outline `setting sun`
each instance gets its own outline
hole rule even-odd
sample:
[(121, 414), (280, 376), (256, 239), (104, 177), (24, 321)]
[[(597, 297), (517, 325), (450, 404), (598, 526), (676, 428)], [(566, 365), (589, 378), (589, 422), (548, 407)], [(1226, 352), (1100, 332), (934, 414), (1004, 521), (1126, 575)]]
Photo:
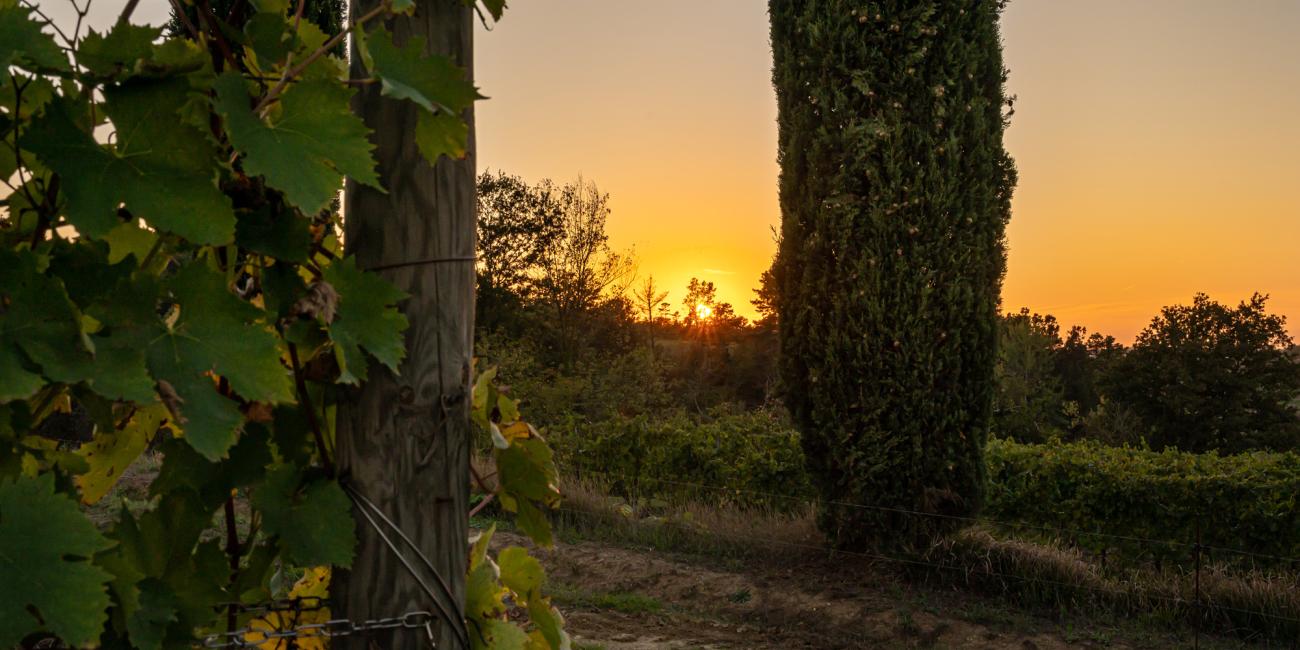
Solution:
[(700, 320), (706, 320), (710, 318), (713, 311), (710, 306), (701, 303), (696, 305), (695, 311), (697, 316)]

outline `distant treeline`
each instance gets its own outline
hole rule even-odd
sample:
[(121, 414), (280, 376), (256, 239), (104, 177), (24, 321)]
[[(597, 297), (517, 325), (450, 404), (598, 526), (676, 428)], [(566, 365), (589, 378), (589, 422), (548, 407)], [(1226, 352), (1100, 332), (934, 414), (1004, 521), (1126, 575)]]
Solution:
[(1215, 450), (1228, 454), (1252, 450), (1291, 450), (1300, 447), (1300, 423), (1295, 406), (1300, 392), (1300, 374), (1283, 316), (1266, 313), (1267, 295), (1256, 294), (1234, 307), (1216, 302), (1204, 294), (1197, 294), (1190, 305), (1165, 306), (1128, 348), (1112, 338), (1076, 326), (1063, 333), (1055, 317), (1022, 311), (1004, 316), (1001, 324), (995, 417), (995, 432), (1022, 442), (1041, 442), (1053, 439), (1092, 439), (1111, 444), (1201, 452)]
[[(501, 172), (485, 172), (479, 178), (478, 331), (480, 353), (502, 366), (502, 373), (543, 422), (608, 422), (610, 417), (637, 416), (668, 417), (683, 411), (700, 415), (717, 408), (780, 410), (782, 388), (776, 365), (778, 345), (771, 273), (765, 273), (752, 301), (761, 317), (753, 323), (737, 315), (733, 306), (718, 299), (713, 283), (693, 278), (686, 287), (662, 287), (650, 276), (638, 274), (632, 254), (611, 249), (604, 227), (610, 212), (608, 195), (584, 178), (562, 184), (547, 180), (532, 183)], [(1296, 411), (1300, 374), (1283, 316), (1266, 312), (1267, 296), (1258, 294), (1234, 307), (1198, 293), (1189, 305), (1165, 306), (1130, 346), (1078, 326), (1064, 328), (1054, 316), (1021, 311), (1002, 316), (999, 326), (994, 435), (1025, 442), (1095, 440), (1106, 444), (1192, 451), (1294, 450), (1300, 447), (1300, 419)]]

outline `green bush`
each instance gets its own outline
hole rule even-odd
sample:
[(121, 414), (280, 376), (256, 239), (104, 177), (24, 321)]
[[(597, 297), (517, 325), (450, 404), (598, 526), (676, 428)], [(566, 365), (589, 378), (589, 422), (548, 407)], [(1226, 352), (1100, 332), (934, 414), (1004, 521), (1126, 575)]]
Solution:
[[(1179, 562), (1190, 560), (1199, 525), (1203, 545), (1290, 557), (1300, 557), (1300, 454), (1258, 452), (1229, 456), (1168, 451), (1159, 452), (1110, 447), (1093, 442), (1025, 444), (993, 439), (986, 450), (990, 482), (986, 514), (992, 519), (1108, 535), (1171, 541), (1165, 544), (1099, 535), (1068, 535), (1069, 541), (1091, 552), (1118, 551), (1123, 557)], [(1251, 558), (1210, 549), (1209, 558), (1216, 562), (1241, 563)], [(1276, 564), (1258, 556), (1255, 562)], [(1022, 528), (1017, 534), (1033, 532)]]
[(548, 438), (559, 457), (560, 469), (572, 476), (597, 478), (608, 483), (617, 493), (636, 498), (685, 499), (716, 504), (789, 510), (807, 504), (812, 494), (797, 434), (780, 415), (764, 410), (740, 413), (718, 408), (701, 420), (680, 412), (654, 420), (646, 416), (620, 417), (592, 425), (583, 425), (575, 420), (550, 428)]
[[(1237, 549), (1281, 557), (1300, 557), (1300, 454), (1259, 452), (1232, 456), (1111, 447), (1091, 441), (1024, 444), (994, 438), (987, 447), (989, 479), (986, 518), (1000, 523), (1000, 531), (1017, 538), (1058, 541), (1126, 563), (1149, 561), (1178, 564), (1190, 563), (1199, 520), (1203, 545), (1207, 562), (1275, 567), (1286, 563), (1217, 549)], [(621, 496), (643, 499), (690, 500), (715, 504), (790, 510), (814, 501), (816, 494), (805, 466), (798, 436), (782, 413), (762, 410), (742, 413), (718, 408), (702, 417), (678, 412), (652, 419), (644, 415), (588, 424), (575, 418), (549, 429), (549, 439), (559, 458), (562, 473), (599, 479)]]

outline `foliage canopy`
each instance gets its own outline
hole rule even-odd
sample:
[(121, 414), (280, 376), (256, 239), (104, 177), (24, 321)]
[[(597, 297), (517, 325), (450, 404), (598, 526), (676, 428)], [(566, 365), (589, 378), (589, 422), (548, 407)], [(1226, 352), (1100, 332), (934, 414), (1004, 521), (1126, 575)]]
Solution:
[[(243, 606), (281, 596), (270, 582), (277, 568), (350, 564), (356, 544), (350, 502), (330, 463), (335, 387), (364, 381), (373, 361), (395, 368), (404, 356), (402, 293), (343, 254), (334, 204), (345, 179), (378, 185), (369, 131), (348, 107), (357, 83), (380, 83), (386, 95), (422, 108), (421, 126), (411, 134), (428, 162), (465, 155), (467, 129), (460, 117), (480, 95), (462, 70), (446, 57), (427, 55), (419, 39), (395, 40), (382, 19), (414, 10), (410, 1), (387, 0), (346, 25), (316, 20), (338, 2), (216, 2), (231, 13), (217, 17), (206, 2), (177, 15), (172, 37), (122, 18), (105, 34), (53, 34), (32, 7), (0, 0), (0, 180), (6, 187), (0, 220), (0, 580), (10, 587), (0, 599), (0, 646), (10, 647), (29, 634), (51, 634), (74, 646), (170, 648), (250, 624)], [(528, 519), (525, 530), (544, 543), (550, 532), (539, 512), (559, 499), (549, 449), (509, 400), (481, 383), (473, 398), (484, 425), (510, 432), (496, 450), (497, 460), (520, 466), (498, 483), (497, 495)], [(503, 611), (470, 612), (471, 625), (499, 632), (474, 635), (478, 646), (517, 636), (540, 648), (568, 643), (539, 585), (538, 568), (514, 550), (469, 597), (514, 598), (529, 605), (530, 629), (506, 619)], [(77, 507), (104, 499), (123, 472), (152, 444), (164, 459), (144, 510), (125, 508), (99, 532)], [(35, 434), (43, 421), (74, 404), (94, 422), (94, 440), (73, 452)], [(345, 34), (353, 34), (367, 77), (352, 80), (338, 52)], [(504, 2), (484, 0), (488, 14), (499, 16)], [(247, 504), (247, 519), (236, 519), (235, 503)]]

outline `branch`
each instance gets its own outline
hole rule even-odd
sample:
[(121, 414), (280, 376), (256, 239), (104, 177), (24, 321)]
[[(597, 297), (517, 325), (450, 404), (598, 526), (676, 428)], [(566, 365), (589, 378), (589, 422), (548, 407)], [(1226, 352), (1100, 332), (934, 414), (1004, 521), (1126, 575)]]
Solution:
[(169, 0), (174, 13), (186, 29), (192, 38), (198, 43), (201, 39), (200, 34), (196, 26), (190, 20), (179, 0)]
[(389, 3), (387, 0), (353, 22), (344, 30), (330, 39), (301, 62), (292, 68), (287, 68), (280, 80), (263, 98), (254, 109), (255, 113), (262, 115), (267, 107), (280, 95), (291, 81), (297, 77), (310, 65), (325, 54), (359, 27), (377, 16), (389, 11)]
[(212, 11), (208, 0), (199, 0), (197, 4), (201, 21), (207, 24), (207, 28), (211, 33), (224, 59), (231, 65), (232, 69), (239, 70), (240, 66), (235, 58), (228, 45), (223, 34), (222, 34), (215, 15)]
[(322, 431), (314, 410), (312, 406), (305, 379), (302, 372), (296, 345), (292, 343), (288, 343), (291, 364), (301, 407), (305, 413), (326, 473), (332, 478), (335, 474), (335, 470), (326, 447)]
[(137, 5), (138, 5), (139, 0), (128, 0), (124, 8), (117, 21), (117, 24), (124, 24), (128, 22)]

